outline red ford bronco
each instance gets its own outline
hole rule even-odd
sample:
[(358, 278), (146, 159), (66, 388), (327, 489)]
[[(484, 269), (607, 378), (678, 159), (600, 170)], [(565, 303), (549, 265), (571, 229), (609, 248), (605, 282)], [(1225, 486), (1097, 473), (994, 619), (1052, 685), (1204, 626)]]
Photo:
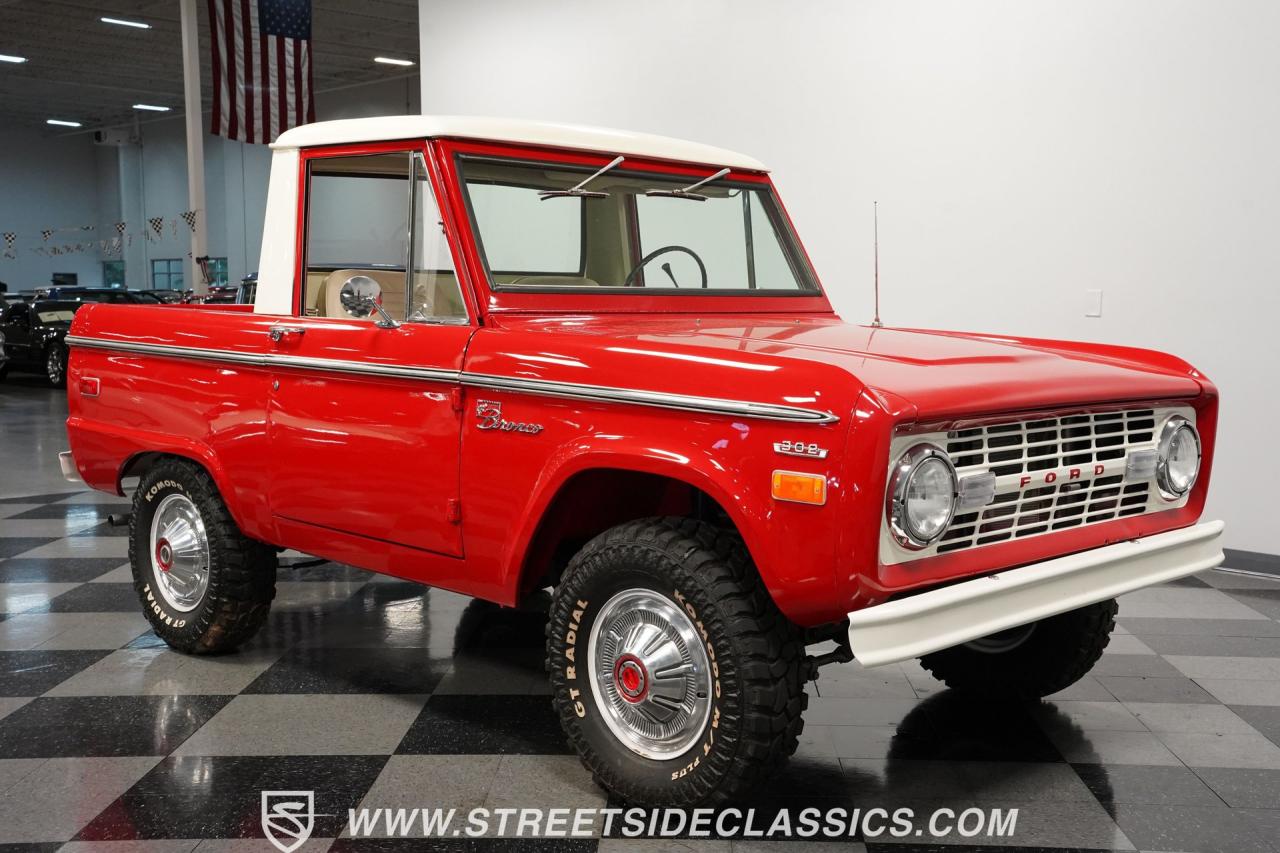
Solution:
[(762, 163), (741, 154), (675, 139), (581, 127), (475, 118), (410, 116), (320, 123), (285, 132), (274, 147), (256, 306), (84, 307), (70, 332), (67, 474), (118, 495), (135, 476), (129, 550), (137, 591), (156, 634), (183, 653), (227, 651), (253, 637), (272, 602), (278, 550), (288, 548), (507, 605), (552, 587), (546, 651), (555, 705), (571, 742), (599, 783), (628, 801), (649, 804), (716, 803), (742, 794), (796, 748), (808, 681), (821, 665), (854, 659), (871, 666), (915, 658), (951, 688), (1037, 698), (1065, 688), (1095, 664), (1113, 630), (1117, 595), (1220, 563), (1222, 522), (1201, 523), (1219, 406), (1215, 386), (1183, 360), (1135, 348), (846, 324), (832, 311)]

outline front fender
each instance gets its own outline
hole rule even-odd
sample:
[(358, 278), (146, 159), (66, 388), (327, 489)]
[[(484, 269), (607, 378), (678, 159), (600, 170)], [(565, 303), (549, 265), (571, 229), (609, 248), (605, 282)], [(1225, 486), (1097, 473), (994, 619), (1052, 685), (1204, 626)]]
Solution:
[(760, 549), (751, 513), (732, 499), (745, 488), (736, 472), (726, 469), (707, 453), (685, 448), (685, 453), (653, 447), (638, 447), (628, 450), (616, 447), (614, 441), (598, 437), (585, 437), (579, 441), (561, 447), (547, 462), (536, 482), (521, 517), (521, 527), (510, 543), (504, 559), (504, 583), (517, 583), (530, 546), (548, 510), (569, 482), (577, 475), (592, 471), (613, 470), (649, 474), (684, 483), (704, 492), (724, 508), (753, 555)]
[[(785, 615), (801, 625), (829, 621), (837, 611), (838, 573), (834, 570), (842, 509), (848, 496), (838, 466), (847, 426), (805, 427), (809, 436), (831, 446), (834, 465), (774, 456), (767, 448), (780, 437), (795, 437), (795, 427), (786, 425), (702, 423), (693, 428), (661, 430), (638, 425), (631, 434), (621, 435), (612, 429), (579, 436), (552, 449), (530, 486), (528, 497), (510, 517), (515, 526), (500, 558), (500, 585), (512, 601), (531, 579), (524, 577), (546, 513), (573, 478), (590, 471), (609, 470), (641, 473), (665, 478), (699, 489), (722, 507), (740, 533), (771, 596)], [(825, 471), (829, 478), (829, 502), (821, 507), (775, 501), (771, 495), (771, 473), (777, 468)], [(659, 444), (651, 436), (666, 434), (673, 440)], [(667, 413), (654, 413), (643, 418), (674, 418)], [(738, 434), (738, 440), (721, 437), (727, 429)]]

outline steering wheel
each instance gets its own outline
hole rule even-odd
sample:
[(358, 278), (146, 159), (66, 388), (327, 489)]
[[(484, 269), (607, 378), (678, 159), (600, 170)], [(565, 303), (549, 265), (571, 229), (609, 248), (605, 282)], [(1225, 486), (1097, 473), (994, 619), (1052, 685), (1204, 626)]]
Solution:
[[(702, 289), (708, 288), (708, 278), (706, 266), (701, 258), (693, 250), (681, 245), (673, 244), (656, 249), (644, 256), (631, 270), (622, 283), (622, 287), (631, 286), (636, 275), (648, 264), (661, 255), (672, 252), (682, 252), (692, 257), (696, 262), (700, 272)], [(671, 275), (669, 265), (663, 265), (669, 276)], [(680, 287), (671, 276), (673, 286)]]

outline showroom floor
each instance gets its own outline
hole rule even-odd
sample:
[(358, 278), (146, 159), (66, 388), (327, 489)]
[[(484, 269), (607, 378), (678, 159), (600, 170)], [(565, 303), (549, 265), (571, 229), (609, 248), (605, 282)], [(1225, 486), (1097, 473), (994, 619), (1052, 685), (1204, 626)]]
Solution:
[[(150, 850), (221, 849), (232, 839), (259, 837), (260, 790), (316, 790), (317, 823), (311, 849), (421, 849), (422, 842), (338, 841), (348, 809), (357, 806), (602, 806), (605, 799), (567, 749), (549, 705), (542, 669), (542, 613), (535, 607), (515, 612), (336, 565), (284, 570), (267, 629), (238, 654), (214, 658), (181, 657), (167, 650), (148, 629), (130, 583), (124, 528), (107, 525), (106, 514), (126, 509), (120, 498), (78, 490), (58, 477), (53, 454), (64, 447), (62, 394), (13, 375), (0, 388), (0, 845), (40, 841), (32, 849), (97, 850), (92, 842), (167, 839)], [(871, 670), (848, 666), (825, 669), (813, 692), (801, 752), (754, 806), (853, 805), (916, 808), (979, 806), (1020, 809), (1014, 845), (1051, 848), (1227, 851), (1280, 849), (1280, 581), (1217, 571), (1122, 599), (1119, 631), (1093, 675), (1043, 704), (981, 704), (945, 691), (915, 664)], [(607, 842), (600, 849), (729, 851), (726, 842)], [(484, 842), (475, 847), (593, 850), (597, 841)], [(465, 842), (446, 838), (431, 849), (462, 849)], [(913, 849), (881, 840), (867, 849)], [(768, 844), (736, 842), (733, 849), (764, 849)]]

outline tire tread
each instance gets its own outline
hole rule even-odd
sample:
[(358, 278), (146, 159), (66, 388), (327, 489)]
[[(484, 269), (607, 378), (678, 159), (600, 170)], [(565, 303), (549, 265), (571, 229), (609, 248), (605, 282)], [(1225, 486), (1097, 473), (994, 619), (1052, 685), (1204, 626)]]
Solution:
[[(559, 716), (569, 741), (599, 785), (631, 802), (711, 805), (737, 799), (764, 781), (796, 750), (808, 697), (803, 688), (810, 675), (811, 660), (806, 657), (801, 632), (777, 609), (738, 534), (695, 519), (670, 517), (641, 519), (614, 527), (597, 537), (571, 560), (554, 597), (548, 628), (547, 661)], [(552, 628), (566, 618), (577, 596), (574, 590), (589, 581), (589, 558), (603, 549), (632, 549), (636, 560), (663, 559), (677, 574), (673, 579), (681, 588), (697, 582), (712, 604), (699, 612), (710, 631), (717, 620), (730, 640), (740, 674), (744, 711), (739, 742), (719, 772), (694, 774), (678, 801), (671, 800), (671, 789), (636, 786), (620, 776), (608, 758), (595, 750), (578, 725), (571, 703), (559, 700), (566, 684), (557, 667)], [(725, 655), (718, 656), (724, 675)], [(708, 759), (724, 758), (717, 750)]]
[[(277, 562), (274, 549), (241, 533), (208, 473), (196, 463), (180, 458), (160, 460), (145, 473), (135, 492), (130, 520), (129, 559), (134, 568), (135, 589), (143, 600), (146, 614), (159, 636), (175, 649), (190, 654), (211, 654), (232, 650), (253, 637), (266, 621), (275, 592)], [(204, 521), (209, 541), (211, 564), (210, 585), (207, 594), (213, 606), (197, 609), (198, 629), (193, 638), (180, 639), (160, 621), (146, 604), (144, 591), (146, 574), (139, 559), (150, 561), (149, 555), (138, 555), (139, 533), (146, 533), (135, 529), (148, 485), (164, 478), (185, 484)]]

